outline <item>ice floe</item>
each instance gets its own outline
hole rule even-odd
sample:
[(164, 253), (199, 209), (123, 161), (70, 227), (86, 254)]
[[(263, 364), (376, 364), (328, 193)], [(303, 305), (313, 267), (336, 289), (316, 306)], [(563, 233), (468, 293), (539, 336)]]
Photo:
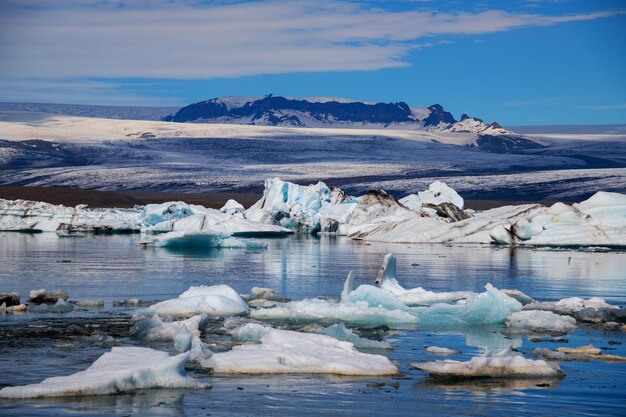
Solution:
[(510, 328), (523, 331), (538, 332), (563, 333), (567, 333), (576, 329), (576, 321), (573, 317), (555, 314), (549, 311), (534, 310), (534, 311), (526, 310), (513, 313), (506, 319), (506, 325)]
[(569, 315), (582, 322), (611, 322), (626, 323), (626, 308), (621, 308), (616, 305), (612, 305), (608, 303), (602, 298), (596, 297), (585, 299), (577, 297), (570, 297), (554, 302), (534, 302), (524, 306), (524, 310), (538, 310), (551, 311), (555, 313)]
[(427, 353), (434, 355), (440, 355), (445, 356), (452, 355), (460, 353), (460, 352), (455, 350), (443, 347), (431, 346), (430, 346), (425, 349)]
[(537, 348), (533, 350), (533, 355), (550, 360), (569, 361), (599, 360), (607, 362), (626, 362), (626, 357), (604, 354), (601, 349), (597, 348), (592, 345), (580, 346), (582, 347), (573, 348), (561, 347), (553, 350), (542, 348)]
[(537, 378), (541, 377), (550, 378), (561, 378), (564, 374), (556, 364), (550, 364), (543, 360), (534, 360), (525, 358), (520, 354), (514, 352), (509, 348), (496, 353), (488, 352), (480, 356), (472, 357), (469, 361), (441, 360), (432, 362), (412, 363), (412, 367), (426, 371), (432, 376), (454, 378)]
[(222, 316), (242, 314), (249, 312), (249, 307), (237, 292), (227, 285), (222, 284), (213, 286), (193, 286), (183, 293), (177, 298), (163, 301), (152, 305), (148, 308), (149, 312), (167, 316), (191, 316), (204, 313), (210, 315), (217, 315)]
[(57, 313), (59, 314), (72, 312), (74, 309), (74, 305), (63, 300), (63, 299), (59, 299), (53, 304), (48, 304), (44, 303), (40, 304), (28, 304), (28, 311), (34, 313), (40, 313), (44, 314), (53, 313)]
[(255, 341), (259, 343), (239, 345), (227, 352), (215, 353), (205, 362), (216, 373), (271, 374), (300, 373), (377, 376), (397, 374), (397, 367), (386, 356), (362, 353), (356, 350), (352, 343), (344, 341), (325, 335), (274, 329), (254, 323), (249, 323), (236, 330), (237, 338), (244, 340)]
[(135, 391), (140, 389), (161, 388), (203, 388), (208, 386), (195, 380), (186, 374), (184, 367), (189, 355), (188, 353), (172, 356), (167, 353), (147, 348), (137, 347), (114, 347), (111, 351), (104, 354), (85, 370), (68, 376), (47, 378), (40, 383), (23, 386), (7, 387), (0, 390), (0, 398), (27, 398), (104, 395)]

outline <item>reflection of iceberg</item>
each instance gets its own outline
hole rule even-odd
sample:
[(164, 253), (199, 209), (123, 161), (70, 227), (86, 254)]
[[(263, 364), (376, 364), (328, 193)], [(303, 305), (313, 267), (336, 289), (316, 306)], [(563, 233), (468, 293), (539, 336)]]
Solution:
[(230, 237), (226, 235), (207, 232), (193, 232), (189, 233), (181, 231), (174, 231), (166, 233), (152, 236), (138, 243), (143, 246), (165, 247), (172, 249), (199, 248), (197, 249), (222, 248), (264, 249), (268, 246), (264, 243), (252, 239), (242, 239)]
[(191, 287), (177, 298), (164, 301), (155, 304), (149, 307), (147, 311), (161, 315), (174, 316), (190, 316), (204, 313), (210, 315), (235, 315), (249, 312), (249, 307), (237, 292), (227, 285), (222, 284), (220, 285)]
[(502, 329), (501, 325), (482, 325), (478, 326), (472, 326), (458, 327), (453, 329), (437, 330), (436, 334), (449, 335), (458, 335), (464, 337), (465, 341), (465, 345), (474, 347), (483, 348), (492, 351), (500, 351), (507, 348), (518, 348), (522, 346), (522, 337), (518, 335), (504, 335), (499, 331)]
[(494, 354), (488, 352), (480, 356), (476, 356), (465, 362), (450, 360), (440, 360), (432, 362), (412, 363), (411, 366), (418, 369), (426, 371), (432, 376), (439, 377), (466, 378), (539, 378), (543, 377), (548, 378), (553, 378), (562, 377), (564, 374), (557, 365), (552, 365), (542, 360), (525, 359), (522, 355), (512, 352), (509, 348)]
[(207, 386), (186, 375), (184, 367), (188, 354), (171, 356), (167, 353), (146, 348), (132, 347), (114, 347), (111, 351), (104, 354), (86, 370), (67, 376), (49, 378), (38, 384), (14, 387), (7, 387), (0, 390), (0, 398), (25, 398), (100, 395), (113, 394), (151, 388), (202, 388)]
[(231, 351), (213, 354), (206, 364), (218, 373), (271, 374), (294, 373), (324, 373), (346, 375), (391, 375), (397, 373), (397, 369), (385, 356), (361, 353), (355, 350), (352, 343), (338, 340), (330, 336), (274, 329), (256, 324), (250, 323), (236, 330), (237, 338), (256, 341), (260, 343), (235, 346)]

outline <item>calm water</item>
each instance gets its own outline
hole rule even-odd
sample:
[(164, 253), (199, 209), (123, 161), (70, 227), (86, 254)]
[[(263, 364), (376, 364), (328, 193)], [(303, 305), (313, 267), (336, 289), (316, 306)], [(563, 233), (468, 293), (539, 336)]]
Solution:
[[(600, 296), (615, 304), (626, 304), (626, 252), (511, 249), (477, 245), (403, 245), (354, 242), (344, 238), (295, 237), (267, 240), (268, 248), (260, 251), (218, 250), (207, 253), (138, 248), (139, 235), (109, 236), (88, 235), (82, 238), (59, 238), (53, 234), (35, 235), (0, 233), (0, 291), (18, 291), (24, 300), (31, 289), (65, 289), (72, 299), (104, 299), (105, 309), (83, 309), (64, 316), (33, 314), (0, 317), (0, 330), (5, 337), (0, 342), (0, 386), (34, 383), (50, 376), (66, 375), (84, 369), (112, 345), (139, 344), (126, 336), (131, 310), (111, 307), (111, 301), (132, 298), (159, 300), (174, 297), (192, 285), (226, 283), (244, 294), (254, 286), (270, 287), (293, 300), (321, 295), (338, 297), (349, 269), (356, 271), (357, 283), (372, 283), (386, 252), (395, 252), (398, 257), (398, 278), (405, 287), (421, 286), (433, 290), (481, 290), (487, 281), (501, 288), (516, 288), (539, 300), (554, 300), (571, 296)], [(0, 401), (0, 415), (88, 414), (93, 415), (323, 415), (527, 415), (623, 415), (626, 404), (626, 364), (608, 364), (600, 362), (563, 362), (566, 377), (560, 381), (484, 381), (449, 384), (431, 382), (423, 372), (409, 368), (409, 362), (440, 359), (427, 354), (423, 348), (432, 345), (454, 348), (464, 352), (454, 359), (471, 357), (486, 347), (493, 349), (513, 346), (528, 355), (536, 347), (578, 346), (592, 343), (612, 354), (626, 355), (626, 334), (583, 326), (566, 336), (568, 343), (532, 342), (521, 336), (507, 337), (500, 333), (501, 326), (484, 327), (390, 331), (379, 330), (375, 333), (393, 344), (393, 350), (384, 353), (397, 363), (402, 374), (392, 378), (356, 378), (304, 375), (223, 377), (195, 375), (212, 383), (211, 391), (153, 390), (126, 395), (46, 400)], [(213, 342), (219, 337), (208, 333), (206, 342)], [(169, 351), (169, 344), (149, 346)]]

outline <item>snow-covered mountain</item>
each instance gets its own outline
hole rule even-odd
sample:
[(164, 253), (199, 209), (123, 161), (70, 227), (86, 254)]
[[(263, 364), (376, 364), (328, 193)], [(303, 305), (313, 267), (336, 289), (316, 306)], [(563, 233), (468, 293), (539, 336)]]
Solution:
[(384, 103), (371, 103), (345, 99), (320, 97), (299, 99), (270, 95), (260, 97), (219, 97), (185, 106), (175, 113), (165, 117), (164, 121), (206, 123), (237, 124), (271, 126), (375, 128), (406, 129), (422, 129), (432, 131), (472, 133), (491, 136), (508, 135), (516, 136), (515, 133), (503, 128), (497, 123), (488, 124), (477, 118), (472, 118), (464, 114), (459, 121), (438, 103), (427, 107), (410, 107), (406, 102)]

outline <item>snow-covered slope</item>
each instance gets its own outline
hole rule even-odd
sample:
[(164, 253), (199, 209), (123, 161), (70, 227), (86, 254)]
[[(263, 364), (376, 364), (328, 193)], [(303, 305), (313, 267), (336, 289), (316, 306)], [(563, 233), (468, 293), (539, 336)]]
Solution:
[(181, 122), (236, 124), (272, 126), (311, 127), (380, 128), (403, 129), (420, 129), (438, 131), (461, 132), (488, 135), (517, 135), (495, 123), (485, 124), (481, 119), (471, 118), (464, 114), (459, 122), (440, 105), (436, 104), (426, 107), (410, 107), (405, 102), (385, 103), (372, 103), (340, 98), (318, 97), (300, 99), (270, 95), (260, 97), (219, 97), (188, 105), (163, 119), (167, 121)]

